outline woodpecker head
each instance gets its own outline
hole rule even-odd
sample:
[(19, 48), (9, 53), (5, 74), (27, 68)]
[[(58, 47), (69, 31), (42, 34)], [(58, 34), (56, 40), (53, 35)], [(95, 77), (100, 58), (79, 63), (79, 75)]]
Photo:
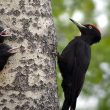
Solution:
[(83, 25), (79, 23), (78, 23), (75, 21), (71, 19), (70, 19), (79, 29), (81, 33), (81, 37), (91, 45), (100, 41), (101, 39), (101, 34), (99, 30), (98, 31), (98, 27), (97, 29), (94, 25), (89, 24), (85, 24)]
[(9, 32), (10, 29), (8, 28), (4, 29), (4, 28), (0, 26), (0, 43), (3, 43), (5, 38), (9, 36), (11, 36), (11, 34)]
[(16, 49), (18, 48), (13, 48), (13, 49), (9, 46), (5, 44), (0, 44), (0, 72), (2, 70), (7, 62), (8, 58), (16, 53)]

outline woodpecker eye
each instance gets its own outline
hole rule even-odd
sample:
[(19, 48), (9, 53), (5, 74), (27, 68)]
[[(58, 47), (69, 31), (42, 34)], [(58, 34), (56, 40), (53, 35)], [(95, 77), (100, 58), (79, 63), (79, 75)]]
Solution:
[(89, 26), (89, 29), (92, 29), (92, 26)]

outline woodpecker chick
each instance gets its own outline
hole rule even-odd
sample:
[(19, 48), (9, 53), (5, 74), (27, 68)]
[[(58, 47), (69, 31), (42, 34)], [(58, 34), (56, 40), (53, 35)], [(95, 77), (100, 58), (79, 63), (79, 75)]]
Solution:
[(4, 29), (4, 28), (0, 26), (0, 43), (3, 43), (5, 38), (11, 36), (10, 31), (9, 33), (10, 29), (11, 28), (8, 28)]
[(83, 25), (71, 19), (70, 19), (79, 29), (81, 33), (81, 35), (79, 36), (77, 36), (71, 41), (69, 43), (64, 49), (61, 54), (61, 55), (56, 56), (58, 57), (58, 65), (63, 78), (62, 85), (63, 90), (65, 99), (63, 105), (62, 110), (69, 110), (70, 107), (70, 110), (75, 110), (76, 106), (77, 97), (78, 97), (82, 88), (84, 81), (86, 72), (88, 68), (90, 62), (91, 56), (91, 50), (90, 46), (100, 41), (101, 39), (101, 34), (99, 30), (94, 26), (90, 24), (87, 24)]
[(4, 67), (7, 62), (8, 58), (16, 53), (16, 49), (18, 48), (13, 48), (13, 49), (9, 46), (5, 44), (0, 44), (0, 71), (2, 71)]

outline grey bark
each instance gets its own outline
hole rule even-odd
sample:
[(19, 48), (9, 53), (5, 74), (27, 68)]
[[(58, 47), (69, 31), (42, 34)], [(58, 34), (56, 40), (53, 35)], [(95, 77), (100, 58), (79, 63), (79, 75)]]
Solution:
[(55, 30), (52, 18), (51, 11), (51, 1), (49, 0), (0, 0), (0, 25), (1, 23), (4, 27), (8, 27), (12, 29), (13, 35), (5, 41), (5, 43), (13, 47), (20, 47), (19, 51), (14, 56), (10, 57), (8, 62), (4, 69), (0, 73), (0, 110), (57, 110), (59, 109), (58, 104), (57, 89), (56, 85), (55, 58), (54, 52), (56, 51), (56, 41)]

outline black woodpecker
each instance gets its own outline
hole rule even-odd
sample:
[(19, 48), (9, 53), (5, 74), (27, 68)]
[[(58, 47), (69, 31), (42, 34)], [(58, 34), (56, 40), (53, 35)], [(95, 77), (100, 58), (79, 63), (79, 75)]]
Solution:
[(5, 38), (11, 36), (10, 31), (9, 33), (10, 29), (11, 28), (8, 28), (4, 29), (4, 28), (0, 26), (0, 43), (3, 43)]
[(13, 55), (18, 51), (15, 50), (19, 48), (12, 48), (9, 46), (5, 44), (0, 44), (0, 71), (2, 71), (4, 67), (7, 62), (8, 58)]
[(80, 36), (77, 36), (71, 41), (69, 43), (64, 49), (61, 54), (62, 55), (57, 55), (58, 57), (58, 63), (60, 71), (62, 75), (63, 80), (62, 81), (62, 86), (64, 93), (65, 100), (64, 101), (63, 105), (62, 110), (75, 110), (76, 106), (77, 97), (78, 97), (82, 88), (84, 81), (86, 72), (90, 63), (91, 55), (91, 45), (96, 43), (100, 41), (101, 39), (101, 34), (100, 32), (94, 25), (88, 24), (83, 25), (71, 19), (70, 19), (78, 28), (80, 30), (81, 34)]

